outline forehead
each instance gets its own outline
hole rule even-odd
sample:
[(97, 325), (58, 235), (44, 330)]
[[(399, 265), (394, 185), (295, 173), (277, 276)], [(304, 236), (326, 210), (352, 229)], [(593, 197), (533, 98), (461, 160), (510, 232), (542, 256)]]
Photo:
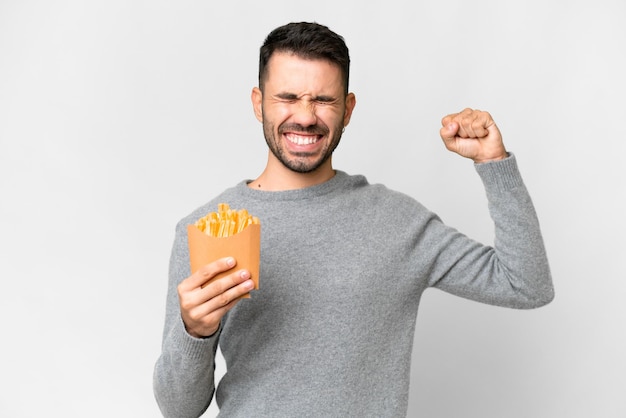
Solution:
[(340, 67), (327, 60), (321, 59), (309, 59), (300, 57), (292, 53), (286, 52), (277, 52), (273, 54), (268, 63), (265, 83), (265, 87), (274, 90), (283, 90), (297, 93), (301, 91), (321, 92), (320, 91), (329, 93), (336, 90), (343, 91), (343, 81)]

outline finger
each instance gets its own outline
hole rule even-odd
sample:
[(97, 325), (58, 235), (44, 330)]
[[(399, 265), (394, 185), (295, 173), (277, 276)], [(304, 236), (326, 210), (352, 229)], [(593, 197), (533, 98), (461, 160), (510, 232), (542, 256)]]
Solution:
[[(243, 295), (250, 292), (254, 287), (254, 282), (249, 278), (249, 274), (245, 270), (228, 276), (238, 276), (243, 281), (234, 286), (227, 289), (211, 298), (200, 295), (208, 292), (207, 287), (203, 289), (199, 288), (192, 292), (185, 294), (186, 298), (181, 298), (181, 312), (187, 331), (192, 335), (198, 337), (211, 335), (216, 332), (223, 316), (238, 303)], [(227, 280), (218, 279), (222, 282)], [(218, 286), (213, 286), (214, 290)]]
[[(197, 312), (199, 307), (204, 305), (213, 299), (218, 298), (232, 288), (250, 279), (250, 273), (246, 270), (241, 270), (236, 273), (228, 274), (213, 280), (206, 287), (198, 286), (188, 289), (180, 285), (178, 290), (180, 307), (184, 311), (193, 312)], [(233, 297), (229, 296), (228, 300), (221, 303), (217, 303), (218, 307), (226, 304)], [(198, 315), (203, 315), (204, 310)]]
[(469, 124), (473, 117), (472, 115), (473, 111), (469, 108), (466, 108), (461, 111), (462, 112), (450, 114), (446, 116), (442, 119), (442, 124), (444, 128), (450, 126), (455, 126), (454, 133), (450, 132), (445, 137), (442, 133), (442, 137), (445, 140), (451, 140), (456, 138), (454, 137), (467, 138), (471, 135)]
[(250, 272), (247, 270), (239, 270), (239, 271), (219, 277), (218, 279), (213, 280), (203, 288), (202, 294), (206, 295), (206, 299), (212, 299), (221, 295), (243, 283), (251, 278)]
[[(187, 308), (187, 317), (197, 324), (203, 324), (208, 327), (219, 323), (224, 314), (234, 307), (238, 302), (242, 296), (248, 293), (254, 288), (254, 283), (250, 278), (232, 287), (228, 288), (223, 292), (217, 294), (210, 298), (205, 297), (203, 301)], [(201, 291), (206, 292), (206, 288)]]
[(460, 124), (461, 125), (459, 137), (460, 136), (463, 138), (475, 138), (479, 137), (480, 129), (480, 123), (478, 119), (476, 114), (471, 114), (464, 117), (464, 118)]
[(456, 113), (451, 113), (453, 114), (449, 114), (443, 117), (441, 121), (442, 126), (445, 127), (455, 120), (454, 119), (460, 114)]
[(440, 135), (442, 139), (446, 142), (453, 141), (457, 135), (459, 130), (459, 125), (457, 122), (453, 122), (451, 118), (449, 119), (444, 118), (444, 120), (442, 120), (443, 126), (440, 130)]
[(475, 138), (482, 138), (486, 137), (489, 133), (488, 128), (494, 124), (493, 120), (488, 112), (483, 112), (481, 111), (476, 114), (474, 119), (471, 125), (471, 129)]
[(459, 131), (457, 135), (461, 138), (482, 138), (487, 136), (488, 132), (486, 128), (487, 124), (491, 119), (489, 113), (478, 110), (475, 110), (467, 108), (457, 115), (455, 119), (459, 124)]
[(220, 291), (207, 301), (206, 305), (210, 312), (221, 311), (230, 308), (234, 301), (238, 301), (242, 296), (254, 289), (254, 283), (250, 278), (249, 271), (243, 270), (236, 274), (228, 276), (235, 276), (232, 281), (225, 278), (219, 281), (223, 283), (214, 285), (214, 290), (221, 286), (224, 291)]
[(491, 123), (488, 123), (486, 128), (487, 134), (500, 139), (501, 141), (501, 134), (499, 130), (499, 129), (494, 121), (491, 121)]
[(185, 290), (191, 290), (200, 287), (218, 274), (231, 269), (236, 265), (236, 260), (232, 257), (226, 257), (208, 264), (202, 267), (197, 271), (186, 279), (181, 282), (178, 289)]
[(459, 123), (459, 129), (457, 135), (458, 137), (466, 139), (472, 137), (471, 126), (468, 122), (466, 118), (463, 121)]
[(219, 322), (222, 316), (236, 304), (244, 294), (248, 293), (254, 287), (253, 283), (244, 282), (234, 287), (229, 289), (225, 292), (218, 295), (213, 298), (207, 300), (203, 303), (199, 304), (188, 310), (190, 318), (197, 322), (208, 322), (217, 320)]

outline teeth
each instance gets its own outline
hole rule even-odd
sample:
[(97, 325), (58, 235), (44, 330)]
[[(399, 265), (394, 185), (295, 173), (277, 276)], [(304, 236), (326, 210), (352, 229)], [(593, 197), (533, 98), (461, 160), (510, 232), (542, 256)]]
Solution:
[(287, 135), (286, 138), (291, 142), (298, 145), (307, 145), (315, 143), (317, 140), (317, 136), (305, 136), (295, 135), (291, 134), (293, 135)]

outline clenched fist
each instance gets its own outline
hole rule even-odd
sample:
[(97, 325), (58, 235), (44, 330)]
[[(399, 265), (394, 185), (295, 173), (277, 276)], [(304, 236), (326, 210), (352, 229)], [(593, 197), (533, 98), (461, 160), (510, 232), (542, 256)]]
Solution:
[(440, 135), (447, 149), (464, 157), (472, 159), (476, 163), (481, 163), (503, 159), (507, 157), (507, 153), (503, 143), (501, 134), (491, 116), (488, 112), (466, 108), (462, 112), (448, 115), (442, 119), (442, 127), (440, 130)]

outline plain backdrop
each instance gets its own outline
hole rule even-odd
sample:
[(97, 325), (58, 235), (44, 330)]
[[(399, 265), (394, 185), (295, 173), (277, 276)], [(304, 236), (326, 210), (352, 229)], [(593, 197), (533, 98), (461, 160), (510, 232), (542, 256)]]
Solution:
[[(321, 22), (345, 37), (352, 57), (351, 89), (358, 98), (354, 116), (333, 159), (335, 167), (409, 194), (439, 214), (445, 222), (486, 243), (494, 239), (483, 190), (471, 162), (445, 150), (438, 135), (441, 117), (469, 106), (490, 111), (503, 133), (507, 148), (515, 153), (540, 217), (556, 288), (556, 300), (544, 309), (525, 311), (489, 307), (429, 289), (422, 298), (414, 346), (409, 417), (585, 417), (622, 418), (626, 416), (626, 309), (624, 163), (626, 4), (623, 0), (571, 1), (430, 0), (426, 1), (241, 1), (237, 2), (138, 0), (56, 1), (0, 0), (0, 321), (2, 336), (0, 358), (0, 417), (159, 417), (152, 391), (152, 369), (160, 351), (169, 253), (177, 220), (237, 181), (256, 177), (264, 167), (267, 152), (260, 125), (253, 116), (249, 95), (256, 83), (258, 48), (269, 31), (287, 22), (304, 20)], [(205, 416), (215, 417), (214, 405)]]

